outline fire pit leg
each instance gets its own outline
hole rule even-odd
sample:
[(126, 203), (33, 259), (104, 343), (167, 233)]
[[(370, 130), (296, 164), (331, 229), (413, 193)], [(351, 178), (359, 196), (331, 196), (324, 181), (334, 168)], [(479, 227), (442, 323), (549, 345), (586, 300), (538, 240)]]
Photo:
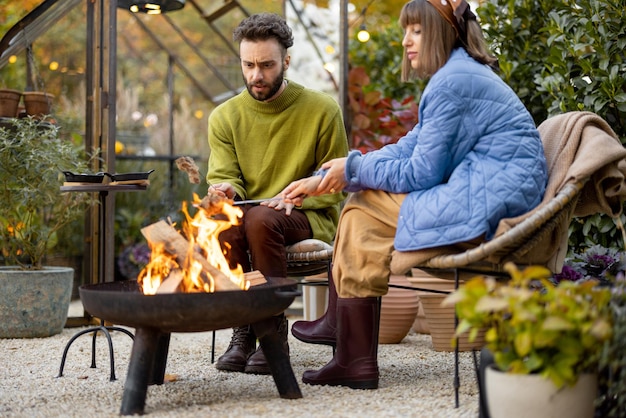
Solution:
[(274, 380), (281, 398), (288, 399), (298, 399), (302, 398), (302, 394), (292, 368), (288, 354), (284, 349), (277, 331), (276, 321), (275, 318), (270, 318), (252, 324), (254, 331), (260, 342), (261, 347), (270, 367)]
[(171, 333), (163, 333), (159, 336), (156, 350), (154, 364), (149, 382), (150, 385), (154, 384), (159, 385), (164, 384), (164, 379), (167, 359)]
[(137, 328), (131, 354), (124, 390), (120, 414), (125, 415), (143, 414), (149, 381), (154, 377), (155, 359), (158, 345), (162, 335), (157, 329), (141, 328)]

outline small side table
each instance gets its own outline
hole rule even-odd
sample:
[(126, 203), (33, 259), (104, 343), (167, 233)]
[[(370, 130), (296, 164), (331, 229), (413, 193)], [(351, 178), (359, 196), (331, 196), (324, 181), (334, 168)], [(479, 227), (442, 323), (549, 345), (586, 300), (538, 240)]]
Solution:
[[(112, 225), (108, 225), (107, 218), (107, 200), (109, 192), (128, 191), (143, 191), (147, 189), (147, 185), (141, 184), (111, 184), (95, 183), (91, 184), (83, 183), (78, 183), (75, 185), (65, 185), (60, 187), (60, 192), (94, 192), (99, 194), (99, 201), (100, 207), (98, 223), (99, 227), (98, 253), (97, 268), (97, 283), (105, 283), (108, 276), (107, 261), (107, 241), (114, 237), (106, 231), (112, 231)], [(82, 335), (93, 333), (92, 340), (92, 344), (91, 369), (96, 367), (95, 355), (96, 337), (98, 332), (102, 332), (107, 339), (108, 343), (110, 358), (110, 381), (116, 380), (114, 364), (114, 357), (112, 341), (109, 331), (119, 331), (134, 339), (134, 335), (129, 331), (123, 328), (114, 326), (106, 326), (104, 320), (100, 320), (100, 324), (96, 326), (83, 330), (74, 335), (66, 345), (62, 357), (58, 377), (62, 377), (68, 351), (73, 342)], [(85, 312), (86, 316), (90, 317), (89, 313)], [(93, 267), (93, 261), (90, 262)]]

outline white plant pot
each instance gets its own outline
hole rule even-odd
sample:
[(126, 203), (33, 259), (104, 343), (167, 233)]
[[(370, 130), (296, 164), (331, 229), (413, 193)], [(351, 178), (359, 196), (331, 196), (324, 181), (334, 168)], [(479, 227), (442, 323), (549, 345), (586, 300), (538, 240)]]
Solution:
[(504, 373), (491, 366), (486, 368), (485, 380), (486, 396), (490, 418), (594, 418), (594, 403), (597, 391), (597, 374), (582, 374), (573, 387), (566, 386), (559, 389), (549, 380), (537, 375), (532, 375)]

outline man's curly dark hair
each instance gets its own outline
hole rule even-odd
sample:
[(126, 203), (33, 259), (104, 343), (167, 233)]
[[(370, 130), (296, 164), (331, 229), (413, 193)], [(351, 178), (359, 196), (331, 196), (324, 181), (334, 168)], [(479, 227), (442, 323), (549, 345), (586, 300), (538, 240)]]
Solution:
[(238, 43), (243, 40), (258, 41), (266, 40), (274, 38), (286, 50), (293, 45), (293, 38), (292, 31), (287, 24), (284, 18), (278, 14), (268, 13), (261, 13), (252, 15), (242, 21), (233, 31), (233, 40)]

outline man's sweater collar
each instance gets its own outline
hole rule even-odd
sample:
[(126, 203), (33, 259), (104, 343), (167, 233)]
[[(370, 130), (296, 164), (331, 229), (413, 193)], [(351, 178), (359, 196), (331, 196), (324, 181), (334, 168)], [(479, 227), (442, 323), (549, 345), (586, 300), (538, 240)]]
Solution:
[(255, 99), (250, 95), (247, 89), (241, 92), (240, 95), (244, 105), (257, 112), (270, 114), (282, 112), (292, 104), (304, 90), (303, 86), (292, 81), (288, 81), (287, 86), (279, 97), (269, 102), (262, 102)]

